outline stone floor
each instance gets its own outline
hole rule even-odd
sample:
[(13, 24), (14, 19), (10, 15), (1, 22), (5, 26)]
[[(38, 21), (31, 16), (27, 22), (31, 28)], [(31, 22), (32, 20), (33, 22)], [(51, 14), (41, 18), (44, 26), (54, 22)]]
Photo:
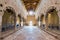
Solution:
[(51, 35), (43, 31), (36, 26), (23, 26), (25, 27), (20, 30), (7, 37), (6, 37), (2, 40), (59, 40), (55, 38)]

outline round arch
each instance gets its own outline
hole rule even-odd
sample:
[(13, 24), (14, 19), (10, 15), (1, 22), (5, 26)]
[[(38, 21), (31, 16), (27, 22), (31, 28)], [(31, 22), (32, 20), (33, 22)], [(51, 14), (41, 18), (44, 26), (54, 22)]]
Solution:
[(40, 18), (41, 24), (41, 26), (44, 30), (45, 26), (45, 15), (43, 13)]
[(16, 23), (17, 27), (21, 27), (21, 15), (19, 13), (17, 17), (17, 22)]
[(16, 23), (16, 15), (15, 10), (11, 7), (9, 6), (5, 8), (3, 12), (4, 12), (2, 18), (2, 31), (11, 30), (11, 29), (15, 29)]
[(47, 25), (46, 29), (50, 28), (53, 29), (57, 29), (55, 28), (59, 29), (59, 17), (57, 12), (56, 7), (52, 6), (53, 7), (50, 7), (46, 13), (46, 18), (45, 16), (46, 22), (46, 27)]

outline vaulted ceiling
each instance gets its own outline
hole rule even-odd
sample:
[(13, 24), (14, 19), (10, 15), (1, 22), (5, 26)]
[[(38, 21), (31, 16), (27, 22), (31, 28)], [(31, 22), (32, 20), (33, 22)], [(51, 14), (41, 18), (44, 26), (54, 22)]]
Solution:
[(40, 0), (23, 0), (23, 2), (27, 10), (35, 10)]

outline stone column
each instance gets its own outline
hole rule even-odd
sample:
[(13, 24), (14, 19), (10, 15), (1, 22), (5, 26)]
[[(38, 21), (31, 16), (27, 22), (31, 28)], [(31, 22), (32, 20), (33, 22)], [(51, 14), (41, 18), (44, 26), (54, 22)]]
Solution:
[(59, 30), (60, 28), (60, 16), (59, 18)]
[(60, 11), (58, 11), (59, 21), (59, 30), (60, 28)]
[(48, 19), (46, 18), (46, 14), (45, 17), (45, 30), (49, 29), (48, 28)]
[(0, 13), (0, 37), (1, 39), (1, 35), (2, 23), (2, 18), (3, 14), (2, 16), (3, 13)]
[(16, 18), (15, 16), (14, 21), (15, 31), (17, 30), (16, 26), (17, 16), (16, 14)]

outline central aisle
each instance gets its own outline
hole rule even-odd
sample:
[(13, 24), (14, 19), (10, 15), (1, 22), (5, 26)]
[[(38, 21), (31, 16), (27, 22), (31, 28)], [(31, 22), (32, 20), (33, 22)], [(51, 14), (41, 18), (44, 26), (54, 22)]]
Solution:
[(43, 31), (36, 26), (24, 26), (24, 28), (11, 35), (5, 38), (4, 40), (58, 40), (54, 38), (54, 37)]

